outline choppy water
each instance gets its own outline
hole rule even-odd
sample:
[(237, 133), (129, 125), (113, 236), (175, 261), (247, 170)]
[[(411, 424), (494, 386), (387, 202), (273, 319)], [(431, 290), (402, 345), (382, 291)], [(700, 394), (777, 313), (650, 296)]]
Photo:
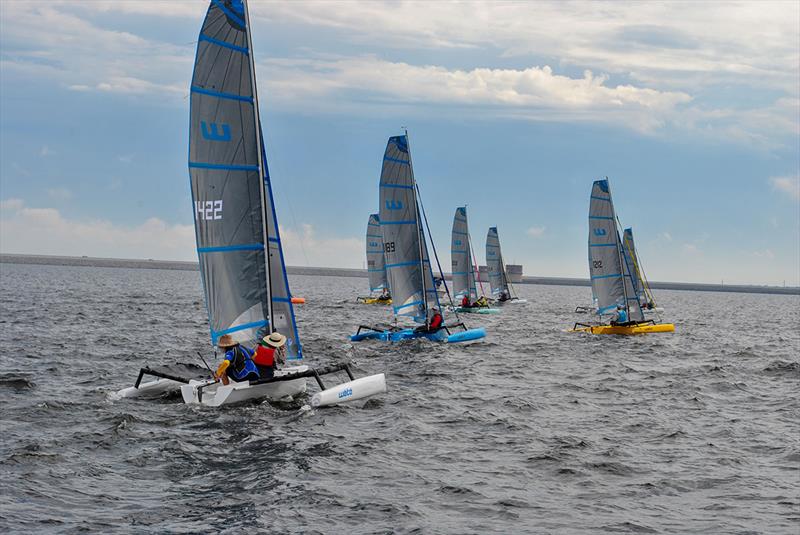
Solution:
[(386, 309), (351, 304), (365, 286), (364, 279), (293, 277), (293, 292), (309, 300), (298, 312), (309, 365), (351, 358), (362, 375), (386, 371), (389, 391), (384, 397), (349, 406), (312, 411), (301, 408), (307, 399), (290, 404), (255, 404), (218, 410), (185, 406), (175, 399), (107, 401), (106, 393), (131, 384), (143, 362), (192, 361), (195, 350), (208, 352), (206, 320), (198, 272), (10, 265), (0, 265), (0, 395), (2, 426), (0, 449), (0, 529), (5, 532), (197, 532), (218, 530), (311, 533), (559, 533), (604, 532), (683, 533), (797, 533), (800, 528), (800, 297), (663, 291), (656, 293), (677, 333), (636, 337), (605, 337), (564, 333), (578, 317), (570, 311), (590, 298), (588, 288), (518, 286), (519, 293), (531, 301), (496, 316), (467, 316), (470, 325), (484, 324), (490, 334), (485, 342), (468, 346), (416, 342), (391, 346), (369, 341), (353, 347), (345, 337), (359, 322), (385, 319)]

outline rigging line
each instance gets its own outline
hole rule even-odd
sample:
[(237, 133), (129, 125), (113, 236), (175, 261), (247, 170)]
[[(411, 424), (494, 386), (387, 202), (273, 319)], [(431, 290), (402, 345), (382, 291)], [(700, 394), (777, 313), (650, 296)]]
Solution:
[[(479, 265), (477, 263), (477, 259), (475, 255), (471, 240), (471, 236), (469, 233), (469, 228), (467, 228), (468, 236), (468, 243), (470, 250), (475, 271), (477, 274), (477, 280), (480, 287), (481, 293), (481, 297), (486, 297), (484, 289), (481, 281)], [(467, 206), (465, 203), (465, 210)]]
[[(261, 203), (262, 223), (262, 230), (264, 241), (264, 252), (265, 274), (267, 294), (267, 306), (270, 320), (267, 326), (268, 334), (274, 333), (273, 287), (272, 289), (269, 243), (269, 225), (268, 216), (272, 210), (267, 208), (266, 188), (265, 177), (269, 176), (266, 171), (265, 152), (261, 129), (260, 114), (258, 102), (254, 54), (250, 53), (248, 57), (250, 69), (251, 92), (253, 99), (253, 115), (258, 163), (258, 179)], [(244, 18), (248, 47), (252, 52), (253, 48), (248, 4), (244, 1)], [(226, 72), (230, 65), (226, 66)], [(241, 66), (242, 72), (245, 67)]]
[[(423, 254), (424, 240), (424, 234), (420, 222), (418, 196), (418, 189), (412, 189), (412, 194), (414, 206), (415, 220), (414, 222), (416, 226), (418, 245), (418, 253), (420, 264), (420, 276), (422, 288), (422, 304), (425, 315), (425, 323), (426, 329), (429, 328), (429, 319), (427, 303), (428, 301), (426, 286), (426, 273), (424, 264), (425, 258)], [(411, 156), (410, 139), (409, 141), (407, 129), (404, 127), (404, 134), (409, 165), (409, 169), (412, 187), (416, 185)], [(438, 303), (438, 297), (436, 302)]]
[(459, 317), (443, 273), (439, 260), (437, 251), (431, 233), (421, 196), (418, 186), (415, 181), (416, 191), (426, 228), (430, 237), (435, 259), (441, 276), (450, 305), (451, 306), (458, 321), (461, 322), (461, 318)]
[[(500, 260), (503, 277), (512, 294), (518, 299), (520, 299), (510, 280), (508, 276), (501, 250), (500, 256)], [(498, 238), (498, 244), (499, 242), (499, 236)]]
[(303, 233), (299, 227), (296, 220), (295, 213), (293, 206), (288, 195), (283, 190), (281, 194), (283, 198), (287, 205), (288, 205), (294, 228), (294, 230), (298, 237), (301, 250), (305, 261), (305, 265), (308, 266), (310, 265), (309, 261), (304, 244), (304, 238)]
[(628, 299), (623, 272), (623, 267), (624, 265), (622, 256), (623, 256), (620, 246), (619, 228), (617, 226), (618, 220), (613, 203), (610, 199), (612, 198), (611, 191), (611, 187), (607, 176), (605, 177), (607, 184), (609, 197), (609, 201), (611, 204), (612, 215), (611, 219), (614, 226), (615, 237), (616, 239), (615, 243), (616, 247), (618, 260), (620, 268), (620, 277), (622, 284), (623, 295), (627, 317), (630, 317), (630, 309), (628, 303)]
[(644, 271), (642, 266), (640, 269), (641, 263), (638, 259), (638, 253), (634, 250), (634, 264), (638, 272), (640, 271), (641, 276), (643, 285), (646, 290), (646, 295), (651, 303), (652, 303), (653, 309), (660, 322), (663, 321), (661, 316), (657, 309), (657, 304), (652, 293), (649, 282)]

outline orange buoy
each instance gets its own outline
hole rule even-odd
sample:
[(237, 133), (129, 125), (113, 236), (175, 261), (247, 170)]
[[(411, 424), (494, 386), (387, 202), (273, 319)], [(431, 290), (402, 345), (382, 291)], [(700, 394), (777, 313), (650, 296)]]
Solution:
[(292, 297), (291, 299), (291, 303), (294, 304), (305, 304), (305, 298), (301, 297)]

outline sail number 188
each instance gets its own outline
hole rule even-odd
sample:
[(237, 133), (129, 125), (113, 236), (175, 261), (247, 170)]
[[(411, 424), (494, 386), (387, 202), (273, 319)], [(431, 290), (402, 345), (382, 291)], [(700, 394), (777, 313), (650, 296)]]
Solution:
[(386, 242), (384, 245), (385, 251), (386, 253), (390, 253), (395, 252), (395, 242)]

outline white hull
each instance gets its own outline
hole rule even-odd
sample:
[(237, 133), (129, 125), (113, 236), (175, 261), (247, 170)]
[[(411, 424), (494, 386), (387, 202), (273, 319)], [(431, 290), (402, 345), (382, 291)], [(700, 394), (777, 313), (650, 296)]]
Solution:
[(382, 373), (353, 380), (347, 383), (344, 383), (317, 393), (312, 397), (311, 404), (312, 407), (320, 407), (332, 405), (358, 400), (380, 393), (386, 393), (385, 375)]
[(158, 378), (153, 381), (141, 383), (138, 388), (134, 386), (128, 387), (120, 390), (110, 396), (115, 399), (142, 397), (158, 397), (167, 392), (177, 391), (184, 383), (168, 379)]
[[(192, 380), (188, 385), (181, 385), (181, 391), (184, 402), (188, 404), (201, 404), (207, 406), (218, 407), (224, 405), (229, 405), (257, 399), (265, 399), (275, 401), (296, 396), (306, 392), (307, 385), (305, 376), (297, 379), (261, 384), (251, 386), (249, 382), (238, 382), (231, 381), (227, 386), (219, 382), (198, 390), (199, 386), (207, 384), (209, 382)], [(284, 368), (275, 372), (276, 377), (290, 373), (303, 372), (309, 370), (307, 365)]]

